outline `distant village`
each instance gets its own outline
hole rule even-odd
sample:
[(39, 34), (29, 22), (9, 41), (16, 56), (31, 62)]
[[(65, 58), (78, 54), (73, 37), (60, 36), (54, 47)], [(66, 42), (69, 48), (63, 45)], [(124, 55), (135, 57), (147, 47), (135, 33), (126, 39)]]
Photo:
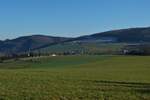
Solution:
[(125, 46), (116, 52), (111, 52), (111, 51), (108, 53), (91, 52), (90, 52), (82, 50), (78, 51), (79, 50), (72, 50), (64, 52), (60, 52), (59, 54), (59, 52), (41, 53), (40, 51), (38, 52), (33, 52), (30, 50), (26, 52), (17, 54), (18, 53), (9, 53), (5, 55), (0, 57), (0, 62), (1, 64), (4, 60), (11, 59), (16, 59), (16, 60), (20, 58), (33, 57), (49, 56), (53, 57), (60, 56), (75, 55), (111, 55), (109, 54), (114, 55), (144, 55), (142, 56), (150, 55), (150, 45), (148, 44), (129, 44)]

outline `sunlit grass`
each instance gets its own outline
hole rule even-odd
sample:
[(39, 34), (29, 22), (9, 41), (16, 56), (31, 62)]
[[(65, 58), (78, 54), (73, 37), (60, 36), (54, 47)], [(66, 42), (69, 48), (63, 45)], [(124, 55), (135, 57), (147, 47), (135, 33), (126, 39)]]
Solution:
[(144, 100), (150, 100), (150, 61), (149, 63), (150, 57), (148, 56), (63, 56), (57, 57), (35, 58), (32, 60), (29, 59), (17, 61), (18, 62), (11, 61), (0, 64), (1, 69), (0, 70), (0, 99), (9, 100), (25, 100), (23, 99), (30, 100)]

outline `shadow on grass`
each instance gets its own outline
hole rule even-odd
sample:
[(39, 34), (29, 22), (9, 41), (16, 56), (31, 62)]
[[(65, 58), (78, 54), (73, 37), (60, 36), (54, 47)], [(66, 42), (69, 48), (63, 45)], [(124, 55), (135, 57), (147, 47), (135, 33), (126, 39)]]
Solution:
[(136, 92), (143, 93), (145, 94), (146, 93), (150, 94), (150, 83), (145, 83), (131, 82), (125, 82), (121, 81), (123, 82), (115, 81), (110, 81), (96, 80), (84, 80), (82, 81), (91, 82), (98, 86), (102, 86), (113, 87), (111, 86), (122, 89), (123, 87), (124, 90), (128, 89), (132, 90)]

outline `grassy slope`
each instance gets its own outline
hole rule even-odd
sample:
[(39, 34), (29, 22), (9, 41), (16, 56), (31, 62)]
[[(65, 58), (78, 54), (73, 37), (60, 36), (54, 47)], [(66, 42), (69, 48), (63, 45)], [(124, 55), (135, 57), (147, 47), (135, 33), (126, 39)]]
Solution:
[(82, 51), (90, 53), (99, 53), (106, 54), (119, 52), (120, 50), (125, 44), (121, 43), (63, 43), (65, 44), (60, 44), (54, 45), (44, 48), (40, 49), (41, 52), (48, 52), (52, 53), (56, 52), (57, 53), (61, 53), (67, 51)]
[(87, 100), (144, 100), (150, 100), (150, 67), (149, 56), (144, 57), (140, 56), (64, 56), (60, 57), (37, 58), (32, 61), (28, 59), (23, 61), (13, 62), (10, 61), (0, 65), (1, 68), (0, 73), (0, 98), (5, 99), (12, 99), (16, 100), (27, 99), (43, 100), (47, 99), (62, 100), (76, 100), (80, 99)]

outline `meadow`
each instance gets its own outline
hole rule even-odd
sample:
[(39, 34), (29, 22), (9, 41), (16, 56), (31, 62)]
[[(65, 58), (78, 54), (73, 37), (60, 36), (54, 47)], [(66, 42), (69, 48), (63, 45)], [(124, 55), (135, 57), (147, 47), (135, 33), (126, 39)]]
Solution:
[(128, 44), (122, 43), (107, 43), (91, 42), (93, 43), (87, 42), (88, 43), (84, 42), (86, 43), (70, 42), (66, 42), (68, 43), (63, 43), (49, 46), (45, 48), (42, 48), (38, 50), (33, 51), (38, 53), (39, 51), (43, 53), (63, 53), (67, 51), (67, 52), (71, 52), (73, 51), (77, 53), (78, 54), (108, 54), (106, 55), (111, 54), (120, 54), (123, 47), (127, 45)]
[(54, 57), (26, 58), (21, 59), (16, 61), (10, 60), (0, 63), (0, 100), (150, 100), (150, 56), (113, 56), (109, 55), (109, 56), (105, 55), (105, 56), (101, 55), (97, 56), (88, 55), (86, 56), (58, 56)]

